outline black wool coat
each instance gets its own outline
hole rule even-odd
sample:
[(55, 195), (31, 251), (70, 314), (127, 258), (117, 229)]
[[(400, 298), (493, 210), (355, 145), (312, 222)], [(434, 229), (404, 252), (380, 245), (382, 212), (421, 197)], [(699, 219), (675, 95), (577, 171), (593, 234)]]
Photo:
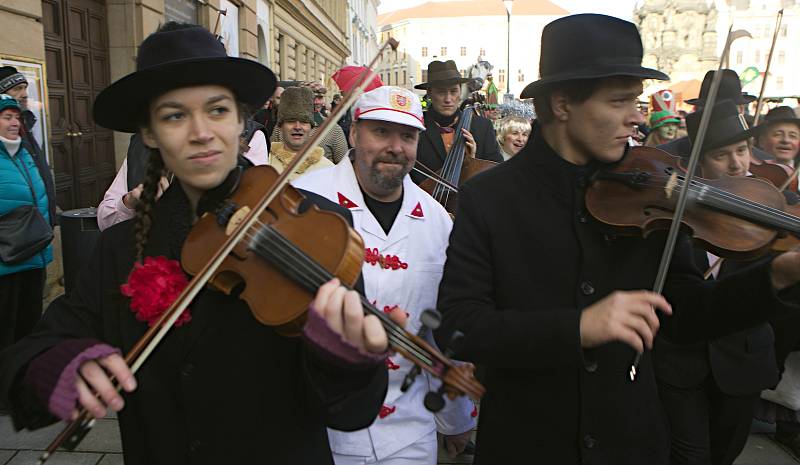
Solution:
[[(126, 407), (118, 414), (126, 465), (255, 463), (280, 465), (293, 464), (333, 464), (325, 427), (350, 431), (368, 427), (377, 416), (386, 392), (388, 376), (384, 364), (371, 368), (344, 367), (328, 361), (300, 338), (286, 338), (256, 321), (244, 301), (206, 288), (190, 306), (192, 321), (171, 331), (137, 374), (138, 387), (134, 393), (125, 395)], [(0, 398), (10, 400), (15, 426), (36, 428), (55, 421), (38, 400), (31, 398), (22, 384), (27, 363), (38, 354), (67, 338), (96, 338), (127, 352), (146, 330), (146, 324), (136, 321), (118, 287), (126, 281), (134, 259), (132, 221), (126, 221), (103, 231), (88, 267), (81, 275), (76, 291), (68, 299), (60, 298), (50, 306), (34, 333), (0, 354)], [(181, 221), (179, 212), (188, 210), (188, 202), (176, 182), (156, 204), (156, 215), (146, 255), (165, 255), (176, 259), (188, 229), (188, 221)], [(336, 211), (343, 210), (320, 197), (312, 195), (319, 206)]]
[[(417, 150), (417, 160), (436, 172), (443, 166), (447, 153), (441, 135), (435, 122), (428, 112), (424, 112), (424, 119), (426, 130), (420, 134)], [(480, 116), (474, 115), (469, 129), (476, 142), (476, 158), (494, 161), (499, 163), (503, 161), (496, 139), (496, 134), (491, 121)], [(428, 178), (412, 170), (411, 177), (418, 184)]]
[[(656, 376), (658, 381), (680, 388), (698, 387), (711, 375), (717, 387), (726, 394), (733, 396), (750, 396), (759, 394), (762, 390), (774, 387), (778, 381), (778, 369), (775, 352), (775, 339), (772, 326), (766, 322), (752, 327), (717, 339), (690, 344), (676, 344), (662, 337), (657, 337), (656, 344), (653, 354)], [(755, 264), (747, 262), (726, 260), (719, 269), (718, 278), (723, 279), (729, 274)], [(697, 249), (694, 254), (695, 262), (700, 270), (706, 270), (710, 265), (705, 251)]]
[[(635, 352), (625, 344), (614, 342), (591, 349), (581, 349), (580, 322), (582, 310), (616, 290), (652, 289), (666, 234), (654, 233), (647, 238), (618, 236), (591, 219), (584, 206), (585, 190), (597, 165), (574, 166), (557, 155), (547, 144), (536, 125), (528, 145), (512, 159), (467, 181), (462, 187), (437, 304), (444, 318), (435, 336), (440, 347), (446, 347), (455, 329), (465, 334), (453, 357), (485, 366), (486, 394), (481, 404), (475, 463), (481, 465), (520, 465), (535, 456), (538, 462), (556, 464), (667, 465), (670, 452), (667, 425), (660, 405), (650, 352), (644, 352), (635, 383), (627, 375)], [(704, 282), (691, 257), (692, 245), (688, 237), (681, 235), (664, 292), (674, 309), (674, 316), (661, 319), (661, 332), (679, 342), (697, 341), (748, 327), (762, 321), (778, 308), (778, 299), (771, 286), (768, 261), (713, 283)]]

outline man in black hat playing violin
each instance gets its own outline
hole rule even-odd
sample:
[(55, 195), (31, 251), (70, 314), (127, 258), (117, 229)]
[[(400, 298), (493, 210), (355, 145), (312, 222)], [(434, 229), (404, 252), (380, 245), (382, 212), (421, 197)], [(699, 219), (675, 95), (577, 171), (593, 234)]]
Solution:
[[(664, 73), (641, 66), (642, 44), (634, 24), (604, 15), (585, 14), (565, 17), (548, 24), (543, 31), (540, 70), (541, 79), (527, 86), (521, 98), (534, 98), (538, 118), (526, 147), (514, 158), (462, 184), (438, 302), (444, 320), (435, 337), (444, 346), (456, 329), (466, 335), (453, 356), (485, 366), (486, 396), (482, 399), (475, 464), (514, 464), (532, 456), (542, 463), (564, 464), (665, 465), (669, 462), (669, 438), (658, 396), (650, 351), (658, 330), (679, 342), (707, 339), (751, 326), (784, 309), (777, 295), (800, 280), (800, 254), (792, 252), (708, 284), (692, 261), (692, 247), (688, 235), (679, 236), (663, 296), (647, 291), (653, 287), (665, 242), (663, 233), (629, 237), (594, 219), (585, 208), (585, 195), (595, 173), (622, 160), (628, 152), (628, 139), (645, 119), (636, 106), (644, 79), (668, 79)], [(633, 383), (628, 372), (635, 351), (643, 355)]]
[[(503, 161), (496, 139), (496, 135), (491, 121), (475, 114), (468, 130), (464, 129), (461, 135), (455, 133), (462, 110), (462, 86), (471, 79), (462, 77), (454, 61), (449, 60), (445, 62), (437, 61), (431, 62), (428, 67), (428, 81), (415, 86), (416, 89), (426, 90), (431, 100), (431, 105), (424, 113), (424, 121), (427, 131), (420, 137), (417, 152), (418, 162), (424, 165), (422, 172), (427, 168), (434, 171), (440, 170), (451, 148), (458, 137), (463, 137), (465, 142), (465, 156), (499, 162)], [(428, 178), (412, 171), (412, 177), (417, 184)]]

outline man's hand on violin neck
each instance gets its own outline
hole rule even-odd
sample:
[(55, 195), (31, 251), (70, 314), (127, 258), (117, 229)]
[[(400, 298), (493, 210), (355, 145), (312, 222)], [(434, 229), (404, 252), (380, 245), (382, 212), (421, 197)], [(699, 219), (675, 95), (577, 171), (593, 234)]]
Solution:
[(794, 284), (800, 282), (800, 251), (796, 248), (778, 255), (773, 261), (771, 267), (771, 279), (773, 287), (777, 290), (781, 290)]
[(672, 309), (668, 302), (661, 295), (647, 291), (616, 291), (583, 310), (580, 320), (580, 327), (581, 347), (586, 348), (593, 348), (614, 341), (619, 341), (629, 345), (640, 353), (646, 348), (650, 349), (659, 327), (659, 321), (655, 310), (659, 310), (668, 315), (672, 315)]
[[(342, 286), (338, 279), (334, 279), (319, 288), (312, 308), (321, 314), (326, 320), (331, 329), (342, 336), (345, 340), (363, 352), (380, 353), (385, 352), (388, 347), (388, 337), (379, 319), (374, 315), (365, 315), (359, 294)], [(395, 311), (390, 314), (391, 318), (401, 324), (405, 324), (405, 312)]]

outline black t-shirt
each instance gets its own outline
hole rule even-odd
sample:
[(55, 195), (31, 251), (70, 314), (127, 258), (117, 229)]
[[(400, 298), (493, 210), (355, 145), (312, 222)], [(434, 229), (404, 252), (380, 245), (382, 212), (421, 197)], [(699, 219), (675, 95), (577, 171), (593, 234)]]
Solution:
[(362, 194), (365, 200), (366, 206), (375, 217), (386, 234), (388, 235), (401, 207), (403, 199), (402, 195), (397, 200), (390, 202), (382, 202), (371, 197), (362, 190)]

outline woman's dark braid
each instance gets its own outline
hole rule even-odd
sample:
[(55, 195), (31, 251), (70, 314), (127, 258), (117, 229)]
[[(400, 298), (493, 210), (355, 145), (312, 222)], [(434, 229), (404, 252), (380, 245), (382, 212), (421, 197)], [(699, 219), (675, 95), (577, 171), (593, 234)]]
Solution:
[(147, 242), (152, 221), (152, 213), (161, 178), (164, 174), (164, 164), (160, 152), (156, 149), (151, 149), (151, 154), (148, 160), (142, 193), (135, 207), (136, 216), (135, 233), (136, 261), (142, 261), (144, 249)]

